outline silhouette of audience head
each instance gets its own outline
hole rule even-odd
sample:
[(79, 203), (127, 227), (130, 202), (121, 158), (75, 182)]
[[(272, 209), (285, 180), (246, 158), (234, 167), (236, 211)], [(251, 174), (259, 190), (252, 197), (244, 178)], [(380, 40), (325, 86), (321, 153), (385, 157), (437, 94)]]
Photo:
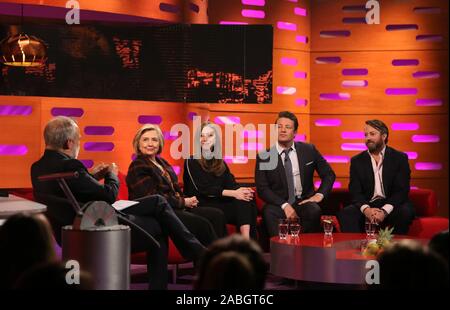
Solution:
[(380, 269), (380, 286), (376, 285), (381, 289), (443, 289), (448, 288), (449, 284), (448, 268), (442, 258), (418, 242), (411, 240), (404, 240), (394, 244), (383, 251), (378, 258)]
[(437, 234), (430, 240), (429, 244), (429, 248), (433, 251), (439, 255), (444, 259), (448, 267), (449, 259), (449, 230), (446, 230), (441, 232)]
[(34, 266), (38, 264), (54, 261), (55, 257), (53, 239), (50, 225), (43, 215), (38, 215), (16, 214), (7, 219), (0, 229), (0, 288), (12, 288), (14, 284), (22, 273)]
[(18, 280), (14, 288), (16, 289), (31, 290), (88, 290), (93, 289), (93, 280), (89, 273), (81, 271), (78, 274), (70, 269), (65, 267), (65, 264), (58, 262), (51, 262), (37, 265), (24, 273)]
[(267, 265), (263, 257), (261, 248), (255, 241), (247, 239), (238, 234), (236, 234), (217, 240), (210, 245), (200, 260), (197, 277), (194, 283), (194, 289), (264, 289), (267, 272)]

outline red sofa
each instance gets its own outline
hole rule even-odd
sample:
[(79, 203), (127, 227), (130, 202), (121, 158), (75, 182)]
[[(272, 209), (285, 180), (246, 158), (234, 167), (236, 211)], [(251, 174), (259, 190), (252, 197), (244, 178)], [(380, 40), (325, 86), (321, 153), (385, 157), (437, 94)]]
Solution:
[[(408, 235), (428, 239), (437, 233), (450, 227), (448, 218), (436, 216), (438, 205), (436, 194), (433, 190), (425, 189), (412, 189), (410, 192), (409, 197), (415, 208), (416, 217), (411, 225)], [(335, 215), (343, 206), (350, 205), (351, 199), (348, 189), (334, 189), (323, 205), (325, 214)]]
[[(444, 217), (436, 216), (438, 205), (436, 194), (433, 190), (427, 189), (412, 189), (410, 192), (409, 197), (415, 208), (416, 217), (410, 227), (408, 235), (420, 238), (429, 239), (437, 233), (449, 228), (449, 219)], [(348, 189), (334, 189), (322, 204), (321, 202), (323, 214), (335, 216), (339, 210), (351, 203), (351, 197)], [(258, 223), (259, 241), (264, 250), (269, 251), (269, 241), (265, 232), (265, 228), (261, 226), (262, 222), (261, 214), (264, 203), (264, 201), (258, 197), (256, 197), (256, 202), (259, 212), (257, 223)], [(340, 231), (340, 225), (335, 217), (335, 225), (336, 231)]]

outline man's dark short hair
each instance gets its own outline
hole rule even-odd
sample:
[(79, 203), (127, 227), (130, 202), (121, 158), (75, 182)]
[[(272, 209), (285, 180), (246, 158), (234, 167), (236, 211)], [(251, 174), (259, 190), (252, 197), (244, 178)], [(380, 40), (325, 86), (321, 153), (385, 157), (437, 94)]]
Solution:
[(294, 123), (294, 130), (297, 131), (299, 123), (297, 117), (292, 112), (286, 111), (282, 111), (280, 112), (279, 112), (278, 116), (275, 122), (275, 123), (281, 118), (286, 118), (292, 120)]
[(365, 123), (370, 126), (374, 128), (380, 132), (382, 134), (386, 134), (385, 144), (389, 143), (388, 142), (389, 130), (385, 123), (380, 120), (375, 119), (373, 120), (367, 120)]

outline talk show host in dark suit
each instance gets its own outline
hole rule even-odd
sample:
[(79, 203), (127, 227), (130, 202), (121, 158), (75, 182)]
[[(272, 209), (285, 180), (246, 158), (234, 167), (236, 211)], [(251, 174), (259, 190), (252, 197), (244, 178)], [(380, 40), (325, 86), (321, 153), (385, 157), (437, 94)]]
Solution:
[[(284, 218), (294, 218), (299, 217), (303, 232), (317, 232), (321, 230), (320, 225), (321, 209), (319, 203), (331, 192), (335, 177), (335, 173), (313, 144), (298, 142), (293, 142), (298, 128), (298, 120), (294, 114), (287, 111), (279, 112), (276, 122), (278, 130), (278, 143), (268, 151), (258, 154), (255, 172), (255, 178), (258, 196), (262, 198), (266, 204), (263, 209), (263, 217), (270, 237), (278, 235), (278, 220)], [(321, 179), (321, 184), (318, 190), (314, 190), (313, 178), (314, 170), (318, 173)]]
[[(35, 198), (39, 201), (47, 205), (47, 214), (55, 232), (56, 239), (60, 239), (60, 230), (62, 226), (72, 224), (75, 214), (74, 210), (66, 203), (62, 203), (65, 195), (56, 181), (41, 181), (37, 178), (43, 175), (66, 172), (78, 172), (80, 177), (67, 180), (68, 185), (77, 200), (81, 203), (92, 201), (104, 201), (108, 203), (113, 203), (118, 193), (119, 185), (117, 166), (103, 164), (94, 168), (95, 174), (90, 174), (81, 162), (77, 158), (80, 146), (80, 129), (71, 118), (59, 116), (49, 121), (44, 130), (44, 136), (46, 147), (44, 154), (31, 168), (31, 176)], [(151, 243), (145, 235), (132, 227), (131, 234), (131, 241), (132, 251), (138, 251), (147, 250), (149, 284), (151, 289), (167, 289), (167, 276), (168, 234), (185, 258), (196, 260), (205, 249), (179, 220), (164, 197), (157, 195), (142, 198), (139, 203), (124, 210), (128, 219), (138, 225), (159, 242), (160, 248)], [(99, 179), (104, 179), (104, 184), (99, 183)]]
[(387, 126), (381, 120), (369, 120), (364, 124), (365, 142), (368, 149), (351, 158), (349, 190), (352, 198), (352, 204), (344, 208), (339, 215), (339, 219), (343, 232), (364, 232), (365, 217), (384, 226), (393, 226), (395, 234), (407, 234), (410, 225), (414, 217), (413, 207), (408, 198), (410, 187), (410, 169), (407, 155), (392, 148), (387, 145), (389, 133)]

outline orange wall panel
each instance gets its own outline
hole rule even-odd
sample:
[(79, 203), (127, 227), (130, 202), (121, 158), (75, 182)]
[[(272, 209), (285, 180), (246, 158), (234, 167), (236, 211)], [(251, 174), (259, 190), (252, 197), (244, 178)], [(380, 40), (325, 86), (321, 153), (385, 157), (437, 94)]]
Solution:
[[(448, 51), (374, 51), (348, 52), (347, 51), (328, 53), (311, 52), (311, 113), (357, 114), (380, 113), (380, 107), (383, 113), (389, 114), (394, 113), (410, 113), (415, 114), (448, 113), (448, 55)], [(391, 88), (408, 88), (415, 89), (416, 93), (411, 95), (389, 95), (385, 93)], [(349, 99), (341, 100), (325, 100), (320, 94), (343, 93), (348, 94)], [(345, 76), (343, 70), (349, 69), (367, 69), (367, 75), (353, 76)], [(440, 105), (430, 106), (417, 105), (416, 101), (423, 99), (441, 99)], [(347, 87), (343, 85), (344, 81), (367, 81), (367, 87)], [(329, 64), (318, 63), (321, 57), (340, 57), (342, 62)], [(405, 66), (394, 66), (393, 61), (406, 60), (416, 61), (417, 65)], [(431, 72), (430, 78), (416, 78), (412, 75), (420, 72)]]
[[(242, 4), (241, 0), (209, 0), (209, 22), (212, 24), (218, 24), (221, 22), (233, 22), (249, 24), (271, 24), (274, 28), (274, 49), (284, 49), (310, 51), (310, 20), (309, 22), (310, 1), (300, 0), (296, 2), (273, 0), (265, 0), (263, 6), (248, 5)], [(249, 17), (243, 16), (245, 10), (257, 11), (260, 17)], [(296, 38), (299, 36), (307, 38), (306, 42), (302, 42), (301, 38)], [(278, 28), (278, 22), (289, 23), (294, 25), (281, 24)], [(306, 12), (306, 15), (299, 15), (298, 12)]]
[[(330, 51), (343, 50), (347, 51), (396, 50), (448, 49), (448, 1), (436, 0), (389, 1), (380, 1), (380, 24), (368, 24), (364, 23), (348, 24), (343, 22), (343, 18), (365, 18), (365, 10), (344, 11), (345, 6), (364, 6), (366, 1), (354, 0), (339, 1), (333, 0), (325, 0), (323, 1), (311, 1), (312, 16), (311, 21), (311, 50), (316, 51)], [(321, 35), (321, 31), (348, 31), (350, 35), (334, 37)], [(417, 27), (404, 30), (386, 31), (387, 25), (413, 25)], [(442, 36), (438, 42), (418, 40), (415, 38), (422, 35), (437, 35)], [(421, 7), (435, 8), (439, 9), (439, 13), (420, 13), (413, 9)]]
[[(413, 178), (428, 178), (428, 179), (448, 177), (448, 122), (446, 116), (436, 115), (403, 115), (399, 116), (393, 115), (383, 115), (371, 114), (369, 115), (311, 115), (311, 131), (312, 141), (318, 148), (324, 156), (346, 156), (348, 159), (362, 151), (359, 150), (349, 150), (342, 144), (357, 143), (364, 144), (364, 139), (343, 139), (342, 132), (363, 132), (364, 124), (365, 120), (372, 119), (379, 119), (384, 121), (390, 130), (388, 145), (398, 150), (405, 152), (416, 152), (416, 157), (409, 160)], [(336, 173), (340, 177), (349, 177), (349, 160), (348, 162), (334, 163), (331, 164)], [(437, 135), (441, 141), (433, 143), (416, 143), (412, 141), (414, 135)], [(419, 170), (414, 166), (418, 163), (434, 163), (443, 165), (440, 170)], [(393, 130), (394, 123), (405, 123), (409, 124), (413, 123), (418, 125), (418, 129), (414, 130)], [(338, 120), (342, 123), (338, 126), (328, 127), (320, 127), (315, 124), (324, 119), (331, 120), (329, 119)]]
[(30, 187), (31, 185), (29, 174), (31, 164), (39, 157), (40, 151), (40, 142), (42, 139), (42, 134), (40, 130), (40, 99), (35, 97), (0, 96), (0, 107), (5, 106), (10, 106), (29, 107), (31, 113), (27, 115), (0, 115), (0, 145), (22, 145), (27, 149), (22, 154), (12, 155), (0, 155), (0, 188), (19, 187)]

